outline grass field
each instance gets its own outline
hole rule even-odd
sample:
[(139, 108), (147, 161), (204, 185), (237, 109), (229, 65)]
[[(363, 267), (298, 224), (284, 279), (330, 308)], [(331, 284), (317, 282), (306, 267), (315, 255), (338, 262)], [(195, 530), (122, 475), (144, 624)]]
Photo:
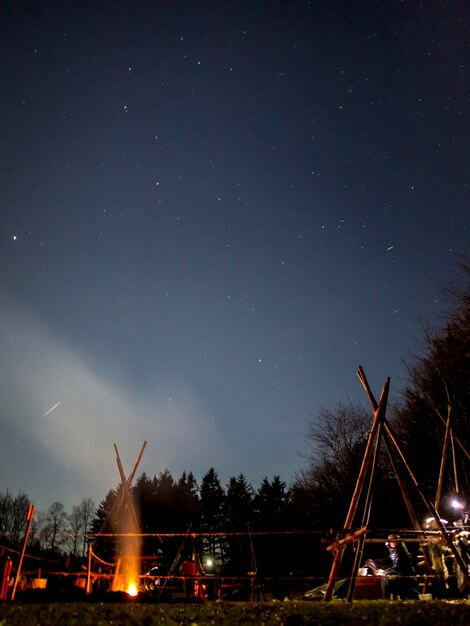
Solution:
[(101, 602), (7, 603), (0, 604), (0, 626), (109, 626), (159, 626), (236, 625), (254, 624), (261, 626), (275, 625), (298, 626), (365, 626), (421, 626), (466, 626), (470, 624), (470, 602), (465, 600), (455, 601), (436, 601), (358, 601), (350, 605), (341, 601), (334, 601), (329, 603), (297, 601), (281, 602), (210, 602), (198, 604), (177, 604), (124, 602), (108, 603)]

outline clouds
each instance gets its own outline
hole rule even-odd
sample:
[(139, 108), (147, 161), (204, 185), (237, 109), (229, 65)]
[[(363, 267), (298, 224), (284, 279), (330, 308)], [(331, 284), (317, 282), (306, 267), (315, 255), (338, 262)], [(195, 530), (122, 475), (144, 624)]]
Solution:
[(149, 444), (138, 472), (158, 473), (167, 467), (177, 475), (184, 470), (194, 470), (186, 466), (184, 459), (200, 459), (201, 472), (211, 465), (210, 451), (219, 450), (223, 455), (223, 447), (197, 393), (186, 382), (176, 379), (148, 384), (144, 390), (132, 391), (115, 372), (124, 370), (122, 365), (98, 363), (96, 358), (63, 341), (43, 322), (18, 304), (14, 304), (3, 297), (1, 301), (0, 336), (3, 358), (2, 376), (0, 382), (0, 416), (2, 428), (0, 489), (23, 490), (38, 501), (39, 506), (48, 506), (53, 500), (61, 500), (67, 507), (76, 504), (83, 497), (101, 498), (118, 483), (118, 473), (114, 459), (113, 442), (118, 446), (126, 471), (130, 471), (143, 440), (147, 440)]

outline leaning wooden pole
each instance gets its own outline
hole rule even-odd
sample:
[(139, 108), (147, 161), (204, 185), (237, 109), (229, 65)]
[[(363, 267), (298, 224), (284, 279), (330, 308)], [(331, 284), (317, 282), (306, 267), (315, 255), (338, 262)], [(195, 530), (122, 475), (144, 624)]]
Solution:
[[(361, 527), (368, 528), (370, 516), (372, 506), (373, 492), (373, 485), (376, 468), (381, 445), (383, 424), (380, 420), (378, 432), (376, 438), (374, 453), (371, 461), (372, 465), (369, 475), (369, 480), (364, 505), (363, 518), (361, 523)], [(359, 567), (362, 560), (365, 543), (366, 534), (360, 536), (356, 549), (353, 567), (347, 597), (348, 602), (352, 603), (356, 586), (356, 581)]]
[[(421, 530), (421, 526), (410, 499), (402, 473), (394, 459), (392, 448), (392, 443), (387, 435), (387, 430), (385, 428), (383, 440), (393, 469), (406, 507), (412, 523), (415, 530)], [(362, 368), (360, 366), (358, 373), (360, 379), (368, 396), (371, 405), (374, 411), (378, 409), (378, 404), (369, 386)], [(431, 571), (431, 560), (427, 548), (423, 544), (422, 548), (427, 570)], [(384, 425), (389, 424), (385, 417), (384, 421)], [(405, 466), (409, 469), (405, 461)]]
[(450, 440), (451, 442), (452, 459), (454, 478), (454, 485), (456, 494), (459, 494), (460, 491), (459, 484), (457, 468), (457, 464), (456, 451), (454, 439), (453, 429), (451, 428)]
[(87, 566), (86, 590), (86, 594), (88, 595), (90, 594), (92, 590), (91, 579), (91, 574), (92, 552), (92, 548), (91, 544), (88, 545)]
[[(129, 489), (147, 444), (145, 440), (142, 445), (138, 456), (131, 473), (127, 479), (123, 479), (121, 474), (122, 489), (120, 489), (108, 514), (104, 521), (100, 530), (100, 533), (104, 533), (107, 528), (111, 530), (114, 523), (117, 512), (122, 507), (125, 494), (124, 483)], [(115, 449), (117, 453), (117, 450), (116, 444), (114, 444)]]
[[(453, 441), (455, 441), (459, 446), (462, 452), (464, 453), (468, 460), (470, 460), (470, 454), (469, 452), (463, 443), (457, 436), (453, 435)], [(435, 411), (439, 418), (440, 418), (444, 425), (446, 425), (446, 420), (436, 408), (435, 407)]]
[[(387, 378), (383, 388), (378, 407), (374, 415), (374, 420), (369, 435), (359, 474), (344, 525), (344, 530), (350, 530), (357, 508), (369, 466), (374, 450), (374, 445), (379, 429), (379, 424), (384, 418), (386, 409), (390, 383), (390, 378)], [(338, 548), (336, 550), (324, 597), (325, 602), (331, 600), (336, 579), (342, 557), (342, 549)], [(361, 375), (362, 367), (359, 370), (359, 376)]]
[(470, 576), (467, 567), (463, 561), (461, 556), (451, 539), (434, 505), (430, 499), (422, 490), (418, 482), (406, 460), (391, 427), (385, 419), (385, 428), (387, 433), (394, 445), (404, 464), (415, 487), (417, 492), (432, 514), (441, 533), (442, 538), (453, 555), (456, 563), (461, 571), (467, 585), (470, 586)]
[(120, 457), (116, 444), (114, 444), (116, 455), (116, 459), (119, 471), (121, 478), (124, 495), (125, 502), (129, 509), (132, 520), (135, 527), (139, 527), (137, 516), (133, 502), (132, 496), (130, 490), (130, 486), (132, 477), (126, 479)]
[(136, 460), (132, 471), (127, 480), (128, 485), (130, 486), (134, 478), (136, 472), (139, 465), (145, 449), (147, 445), (147, 441), (144, 441), (142, 445), (138, 456)]
[(20, 579), (22, 566), (27, 544), (30, 532), (34, 514), (35, 508), (34, 504), (30, 504), (29, 507), (27, 517), (27, 525), (21, 554), (16, 574), (12, 591), (11, 600), (13, 601), (15, 597), (18, 583)]
[(442, 491), (442, 486), (443, 482), (448, 449), (451, 438), (452, 431), (451, 426), (451, 406), (449, 405), (444, 439), (442, 451), (441, 461), (436, 492), (436, 495), (434, 505), (435, 509), (439, 508)]

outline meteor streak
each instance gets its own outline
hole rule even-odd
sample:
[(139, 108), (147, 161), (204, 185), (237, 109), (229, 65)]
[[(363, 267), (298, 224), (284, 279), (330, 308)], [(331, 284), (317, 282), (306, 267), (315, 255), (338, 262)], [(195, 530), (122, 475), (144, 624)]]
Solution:
[(48, 415), (58, 407), (61, 403), (60, 401), (57, 403), (44, 413), (41, 417), (41, 419), (45, 418)]

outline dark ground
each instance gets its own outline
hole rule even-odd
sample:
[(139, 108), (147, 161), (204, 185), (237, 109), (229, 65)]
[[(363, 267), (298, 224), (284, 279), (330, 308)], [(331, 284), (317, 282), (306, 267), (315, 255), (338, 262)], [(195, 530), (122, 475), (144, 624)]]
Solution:
[(97, 603), (76, 602), (62, 603), (4, 603), (0, 605), (0, 626), (64, 626), (102, 626), (114, 624), (121, 626), (149, 626), (160, 625), (171, 626), (222, 625), (226, 624), (235, 625), (241, 624), (300, 626), (334, 626), (342, 625), (395, 626), (399, 624), (407, 626), (443, 626), (447, 625), (466, 626), (470, 623), (470, 602), (466, 600), (452, 601), (356, 601), (351, 605), (341, 601), (334, 601), (329, 603), (297, 601), (245, 602), (220, 602), (164, 604), (143, 604), (135, 602)]

